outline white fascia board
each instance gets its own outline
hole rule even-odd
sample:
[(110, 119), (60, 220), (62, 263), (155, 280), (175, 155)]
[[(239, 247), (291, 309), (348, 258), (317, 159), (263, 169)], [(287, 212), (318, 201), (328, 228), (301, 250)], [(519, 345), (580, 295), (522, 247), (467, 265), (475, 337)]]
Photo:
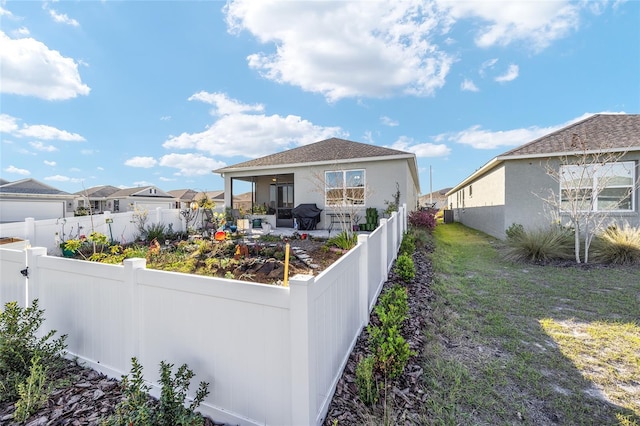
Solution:
[(602, 149), (583, 151), (578, 150), (576, 151), (572, 151), (548, 153), (542, 153), (519, 155), (499, 156), (498, 159), (503, 160), (533, 159), (538, 158), (547, 158), (571, 156), (587, 155), (609, 153), (623, 153), (640, 151), (640, 146), (635, 147), (625, 147), (609, 149)]
[(451, 194), (455, 193), (460, 189), (484, 174), (489, 171), (498, 166), (502, 161), (502, 157), (495, 157), (479, 169), (472, 174), (466, 178), (445, 194), (447, 197)]

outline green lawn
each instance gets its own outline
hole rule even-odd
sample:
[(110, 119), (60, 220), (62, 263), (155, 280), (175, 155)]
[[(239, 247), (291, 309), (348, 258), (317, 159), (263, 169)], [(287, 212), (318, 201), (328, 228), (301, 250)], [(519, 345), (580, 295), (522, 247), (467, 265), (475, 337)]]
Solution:
[(458, 224), (438, 225), (434, 233), (436, 248), (432, 258), (436, 277), (433, 286), (436, 296), (429, 310), (431, 324), (426, 331), (428, 339), (425, 355), (425, 390), (429, 398), (424, 407), (424, 423), (443, 425), (494, 425), (511, 424), (538, 425), (640, 425), (640, 267), (574, 267), (542, 266), (506, 261), (501, 254), (501, 242)]

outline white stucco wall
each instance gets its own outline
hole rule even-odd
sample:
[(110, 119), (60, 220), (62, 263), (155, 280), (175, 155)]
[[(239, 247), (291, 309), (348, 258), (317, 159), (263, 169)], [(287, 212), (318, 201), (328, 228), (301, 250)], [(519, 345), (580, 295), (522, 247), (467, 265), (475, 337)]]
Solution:
[[(497, 167), (447, 197), (447, 206), (454, 210), (454, 220), (499, 238), (505, 238), (505, 230), (513, 224), (520, 224), (529, 229), (548, 226), (558, 218), (558, 214), (545, 200), (552, 196), (559, 196), (559, 183), (547, 174), (547, 168), (558, 168), (561, 162), (556, 158), (537, 158), (535, 159), (506, 160)], [(640, 226), (640, 188), (636, 187), (634, 203), (635, 212), (609, 213), (608, 218), (620, 224), (628, 223), (633, 226)], [(627, 153), (620, 161), (636, 161), (636, 181), (640, 175), (640, 152)], [(567, 219), (561, 213), (560, 218)]]
[(505, 165), (500, 165), (466, 185), (458, 191), (448, 196), (448, 205), (453, 207), (455, 220), (475, 229), (480, 230), (490, 235), (500, 238), (504, 235), (505, 207)]

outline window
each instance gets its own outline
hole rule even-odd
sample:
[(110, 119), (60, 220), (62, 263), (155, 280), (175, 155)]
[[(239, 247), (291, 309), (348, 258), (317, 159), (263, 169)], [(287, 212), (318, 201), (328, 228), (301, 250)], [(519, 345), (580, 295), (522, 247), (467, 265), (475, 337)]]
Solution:
[(119, 212), (119, 200), (114, 200), (113, 203), (113, 211), (115, 212)]
[(346, 170), (344, 171), (329, 171), (325, 172), (325, 201), (326, 205), (337, 205), (356, 204), (361, 205), (365, 204), (365, 170)]
[(635, 199), (634, 189), (636, 180), (635, 175), (635, 162), (619, 162), (584, 166), (572, 165), (561, 166), (560, 182), (561, 202), (561, 210), (566, 211), (571, 210), (586, 211), (590, 210), (597, 211), (634, 211)]

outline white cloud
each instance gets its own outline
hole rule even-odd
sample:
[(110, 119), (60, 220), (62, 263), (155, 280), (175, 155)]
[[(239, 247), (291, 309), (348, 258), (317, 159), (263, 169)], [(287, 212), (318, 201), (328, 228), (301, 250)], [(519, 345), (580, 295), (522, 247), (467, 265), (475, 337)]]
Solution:
[(212, 174), (212, 170), (224, 167), (226, 163), (198, 154), (189, 153), (187, 154), (173, 154), (164, 155), (160, 160), (160, 165), (163, 166), (179, 169), (179, 176), (196, 176)]
[(76, 183), (80, 183), (83, 182), (83, 178), (73, 178), (66, 176), (59, 175), (55, 175), (53, 176), (49, 176), (44, 178), (45, 181), (66, 182)]
[(291, 115), (287, 116), (242, 113), (248, 110), (255, 111), (259, 110), (254, 106), (249, 108), (237, 101), (224, 96), (218, 96), (211, 102), (216, 103), (218, 113), (224, 112), (221, 117), (203, 131), (196, 133), (183, 133), (177, 136), (173, 136), (163, 143), (163, 147), (169, 149), (194, 149), (220, 157), (242, 156), (252, 158), (263, 156), (293, 146), (303, 145), (331, 137), (345, 137), (349, 135), (338, 127), (326, 127), (318, 126), (298, 116)]
[(49, 161), (45, 160), (44, 163), (45, 165), (53, 167), (57, 165), (58, 164), (54, 161)]
[(19, 127), (17, 123), (17, 119), (16, 118), (6, 114), (0, 114), (0, 133), (6, 133), (13, 134)]
[(12, 165), (7, 166), (3, 171), (8, 173), (17, 174), (25, 176), (27, 176), (31, 174), (29, 170), (23, 169), (18, 168)]
[(468, 79), (465, 79), (461, 84), (461, 90), (464, 91), (478, 92), (480, 90), (479, 89), (472, 80)]
[(2, 93), (8, 93), (27, 96), (33, 96), (48, 100), (61, 100), (74, 98), (80, 95), (89, 95), (90, 87), (82, 83), (78, 70), (78, 65), (72, 58), (63, 57), (57, 50), (51, 50), (43, 43), (31, 38), (12, 39), (0, 30), (0, 63), (2, 63), (2, 71), (0, 75), (0, 85)]
[(479, 70), (479, 73), (483, 78), (486, 74), (488, 69), (493, 69), (498, 61), (498, 59), (497, 58), (494, 58), (487, 60), (482, 63)]
[(33, 147), (35, 149), (39, 151), (50, 152), (54, 152), (58, 150), (55, 146), (51, 145), (46, 145), (41, 142), (29, 142), (29, 145)]
[(214, 105), (214, 109), (212, 111), (212, 115), (216, 116), (233, 115), (248, 112), (260, 112), (264, 111), (264, 106), (260, 104), (251, 105), (243, 104), (236, 100), (229, 98), (225, 93), (210, 93), (203, 91), (201, 91), (188, 98), (189, 101), (195, 100)]
[(66, 14), (62, 13), (58, 13), (58, 12), (52, 9), (49, 9), (49, 13), (52, 18), (56, 23), (60, 23), (76, 27), (80, 26), (79, 25), (78, 21), (74, 19), (70, 18)]
[(568, 0), (542, 1), (513, 1), (509, 0), (475, 1), (438, 0), (438, 4), (449, 12), (451, 20), (454, 22), (460, 19), (479, 19), (481, 24), (475, 38), (475, 42), (479, 47), (506, 46), (518, 41), (526, 42), (534, 51), (539, 51), (547, 47), (554, 41), (566, 36), (579, 28), (580, 8), (587, 7), (589, 2), (576, 2)]
[(13, 17), (12, 13), (8, 10), (3, 7), (4, 3), (5, 2), (1, 2), (0, 5), (0, 16), (11, 17)]
[(17, 37), (21, 38), (30, 35), (30, 32), (28, 28), (24, 27), (20, 27), (20, 28), (12, 32)]
[(134, 187), (140, 187), (153, 186), (153, 183), (151, 183), (147, 181), (137, 181), (133, 183)]
[(144, 168), (151, 168), (157, 165), (157, 160), (151, 157), (136, 156), (126, 160), (124, 164), (131, 167)]
[(159, 180), (165, 182), (172, 182), (178, 180), (174, 178), (159, 177)]
[(396, 120), (394, 120), (386, 116), (379, 117), (382, 124), (391, 127), (395, 127), (399, 125), (399, 122)]
[(502, 75), (495, 78), (496, 83), (497, 82), (507, 82), (515, 80), (518, 77), (519, 73), (519, 69), (518, 65), (511, 64), (505, 74)]
[(399, 93), (405, 93), (420, 96), (429, 96), (442, 87), (454, 59), (432, 42), (433, 36), (441, 34), (440, 24), (442, 18), (433, 3), (400, 2), (295, 2), (238, 0), (227, 4), (225, 11), (230, 32), (250, 31), (260, 42), (275, 45), (275, 53), (259, 52), (248, 56), (248, 64), (268, 79), (299, 87), (306, 91), (323, 94), (329, 102), (350, 97), (384, 97)]
[(71, 133), (67, 131), (58, 129), (47, 125), (26, 125), (14, 133), (16, 136), (25, 137), (30, 137), (42, 140), (56, 140), (78, 142), (85, 141), (85, 138), (76, 133)]
[(391, 148), (414, 153), (418, 157), (422, 158), (427, 157), (440, 157), (448, 155), (451, 151), (449, 147), (445, 144), (417, 143), (411, 138), (402, 135), (391, 147)]

